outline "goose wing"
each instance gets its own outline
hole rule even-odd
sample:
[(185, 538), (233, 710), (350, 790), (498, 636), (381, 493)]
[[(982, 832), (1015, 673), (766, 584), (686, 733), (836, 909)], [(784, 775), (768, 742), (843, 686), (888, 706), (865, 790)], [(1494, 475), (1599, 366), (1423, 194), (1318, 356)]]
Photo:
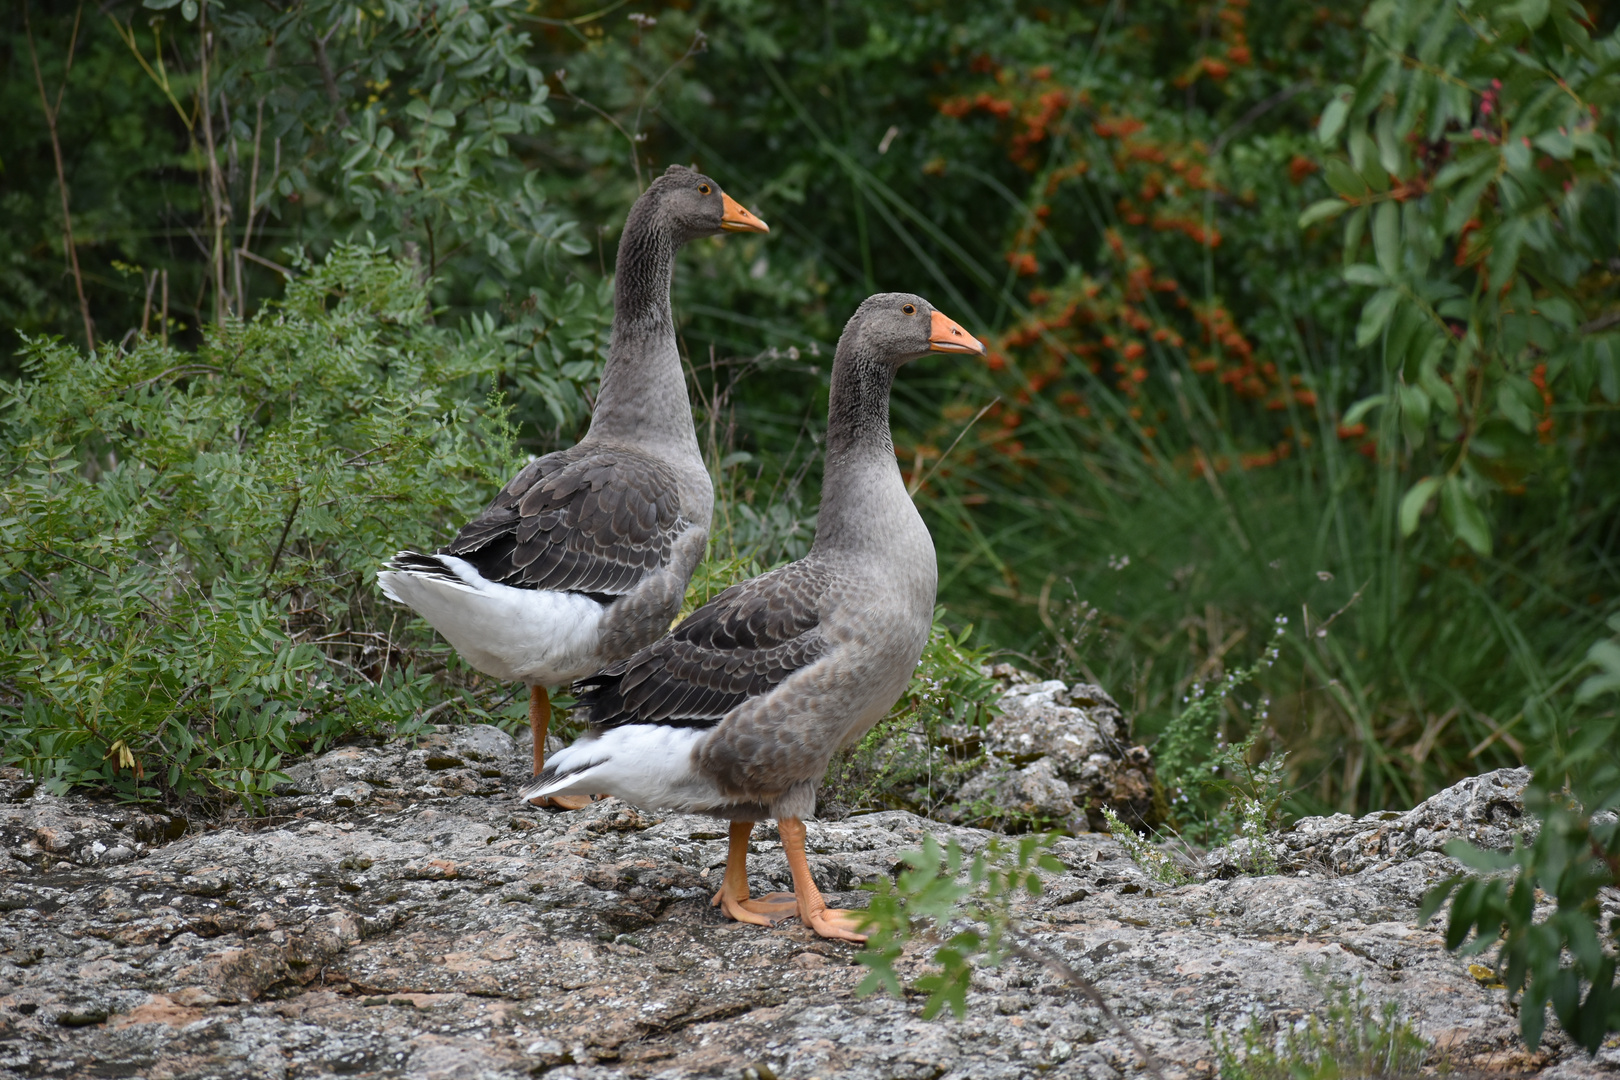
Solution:
[(803, 560), (729, 588), (694, 613), (663, 638), (574, 686), (580, 704), (593, 727), (604, 729), (636, 724), (710, 728), (745, 700), (772, 690), (794, 672), (820, 658), (830, 648), (820, 629), (820, 601), (826, 590), (825, 573)]
[(673, 542), (688, 525), (680, 514), (677, 478), (668, 464), (646, 454), (626, 448), (574, 447), (533, 460), (510, 481), (483, 514), (466, 525), (440, 553), (458, 556), (475, 566), (485, 578), (515, 587), (599, 594), (608, 597), (622, 595), (668, 561)]

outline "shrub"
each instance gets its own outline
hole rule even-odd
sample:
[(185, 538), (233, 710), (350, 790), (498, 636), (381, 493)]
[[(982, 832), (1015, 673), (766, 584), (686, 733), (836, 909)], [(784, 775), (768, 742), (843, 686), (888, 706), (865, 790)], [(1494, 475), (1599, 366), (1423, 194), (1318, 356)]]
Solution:
[(484, 504), (512, 466), (511, 435), (498, 399), (474, 406), (508, 362), (509, 343), (486, 321), (459, 332), (433, 326), (417, 269), (364, 246), (339, 245), (322, 264), (300, 263), (284, 299), (245, 324), (231, 319), (211, 330), (197, 352), (182, 353), (144, 337), (131, 349), (103, 347), (90, 356), (54, 340), (27, 339), (25, 377), (4, 387), (0, 424), (0, 594), (0, 722), (6, 762), (23, 766), (58, 791), (75, 782), (105, 785), (127, 797), (231, 796), (251, 803), (274, 786), (282, 756), (356, 733), (405, 731), (466, 676), (432, 682), (454, 662), (421, 624), (379, 598), (372, 577), (380, 562), (402, 546), (431, 547)]
[[(1620, 1029), (1620, 984), (1616, 978), (1616, 953), (1620, 951), (1620, 917), (1604, 921), (1602, 898), (1620, 887), (1620, 713), (1612, 697), (1620, 687), (1620, 640), (1619, 636), (1592, 645), (1587, 664), (1598, 669), (1581, 684), (1574, 709), (1537, 709), (1535, 771), (1525, 794), (1526, 804), (1542, 821), (1534, 842), (1504, 855), (1454, 841), (1447, 852), (1486, 874), (1451, 878), (1425, 895), (1422, 916), (1427, 919), (1450, 898), (1446, 945), (1472, 956), (1500, 944), (1494, 967), (1510, 993), (1523, 995), (1518, 1009), (1522, 1034), (1532, 1048), (1540, 1043), (1549, 1003), (1557, 1022), (1577, 1043), (1594, 1055), (1609, 1033)], [(1554, 902), (1550, 913), (1541, 905), (1545, 896)], [(1620, 636), (1619, 615), (1609, 623)]]

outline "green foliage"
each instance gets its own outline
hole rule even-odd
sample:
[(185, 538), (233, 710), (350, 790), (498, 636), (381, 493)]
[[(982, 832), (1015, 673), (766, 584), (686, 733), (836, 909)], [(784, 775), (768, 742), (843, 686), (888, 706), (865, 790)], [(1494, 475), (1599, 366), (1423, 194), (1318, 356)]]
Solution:
[(1255, 872), (1266, 873), (1276, 869), (1265, 834), (1277, 820), (1286, 793), (1286, 753), (1262, 752), (1262, 736), (1271, 736), (1265, 725), (1269, 715), (1270, 699), (1260, 700), (1245, 738), (1228, 743), (1221, 730), (1229, 712), (1243, 713), (1235, 692), (1252, 683), (1277, 662), (1289, 620), (1281, 614), (1274, 619), (1272, 640), (1257, 662), (1245, 668), (1232, 670), (1212, 688), (1196, 682), (1183, 699), (1184, 708), (1167, 728), (1156, 746), (1156, 764), (1166, 787), (1174, 824), (1185, 838), (1204, 844), (1223, 844), (1237, 837), (1249, 840), (1256, 859)]
[(1104, 807), (1102, 811), (1111, 835), (1125, 850), (1130, 859), (1161, 883), (1176, 887), (1187, 883), (1192, 879), (1172, 856), (1160, 847), (1144, 839), (1118, 817), (1112, 808)]
[(1338, 1080), (1342, 1078), (1397, 1078), (1418, 1076), (1431, 1047), (1402, 1015), (1398, 1001), (1386, 1001), (1376, 1012), (1361, 986), (1340, 986), (1335, 995), (1331, 989), (1325, 1016), (1314, 1015), (1292, 1025), (1263, 1021), (1259, 1015), (1252, 1015), (1235, 1042), (1225, 1033), (1213, 1034), (1220, 1080)]
[(1451, 0), (1396, 4), (1371, 4), (1364, 19), (1372, 39), (1358, 83), (1339, 87), (1320, 119), (1318, 137), (1345, 154), (1328, 158), (1325, 173), (1337, 196), (1306, 211), (1306, 219), (1344, 212), (1344, 280), (1377, 289), (1362, 305), (1356, 344), (1378, 346), (1392, 383), (1350, 410), (1360, 417), (1380, 408), (1384, 443), (1434, 448), (1413, 457), (1413, 480), (1400, 503), (1400, 531), (1412, 535), (1435, 498), (1448, 533), (1484, 557), (1494, 550), (1491, 498), (1522, 490), (1528, 478), (1565, 473), (1591, 428), (1589, 414), (1620, 403), (1620, 336), (1610, 310), (1616, 297), (1608, 263), (1620, 239), (1620, 39), (1592, 39), (1588, 15), (1578, 4), (1466, 4)]
[(913, 989), (928, 996), (921, 1015), (930, 1020), (947, 1005), (959, 1019), (966, 1014), (966, 997), (976, 965), (995, 966), (1007, 958), (1016, 930), (1010, 907), (1019, 894), (1040, 895), (1042, 888), (1040, 872), (1061, 873), (1062, 865), (1049, 853), (1056, 835), (1029, 835), (1014, 841), (993, 840), (971, 859), (953, 840), (943, 847), (931, 836), (925, 836), (922, 848), (901, 855), (906, 867), (894, 882), (884, 877), (871, 887), (872, 901), (862, 916), (862, 930), (870, 935), (867, 946), (855, 959), (870, 970), (855, 992), (862, 998), (881, 990), (900, 998), (905, 990), (895, 966), (909, 943), (922, 940), (933, 946), (932, 960), (940, 970), (917, 979)]
[(481, 507), (511, 466), (510, 432), (498, 399), (475, 406), (506, 361), (508, 342), (481, 323), (459, 333), (431, 326), (416, 270), (371, 248), (340, 245), (319, 265), (300, 260), (284, 301), (210, 331), (196, 352), (177, 352), (148, 336), (131, 349), (102, 348), (90, 356), (59, 342), (28, 339), (23, 380), (0, 387), (0, 459), (8, 463), (0, 487), (0, 718), (5, 762), (25, 767), (56, 790), (82, 782), (139, 798), (229, 795), (252, 803), (278, 781), (281, 758), (358, 732), (404, 733), (445, 688), (428, 678), (448, 652), (378, 597), (372, 573), (398, 547), (431, 545)]
[[(557, 280), (557, 259), (593, 250), (571, 218), (547, 204), (537, 173), (517, 152), (553, 123), (545, 74), (534, 64), (521, 10), (500, 0), (458, 0), (451, 4), (390, 0), (371, 8), (344, 0), (319, 0), (289, 6), (151, 1), (139, 7), (123, 3), (75, 21), (46, 20), (38, 49), (50, 92), (64, 86), (61, 141), (93, 148), (70, 176), (77, 241), (100, 338), (138, 324), (197, 343), (203, 327), (233, 314), (244, 317), (283, 284), (273, 265), (291, 242), (323, 252), (336, 242), (363, 237), (423, 266), (433, 303), (505, 311), (509, 341), (525, 346), (532, 362), (503, 374), (502, 385), (527, 421), (571, 433), (588, 411), (581, 388), (594, 385), (609, 319), (607, 282)], [(76, 309), (51, 298), (63, 266), (26, 253), (62, 252), (61, 215), (41, 106), (31, 80), (5, 83), (7, 110), (25, 125), (9, 152), (0, 253), (13, 287), (6, 322), (27, 331), (79, 329)], [(100, 88), (111, 79), (128, 105), (110, 124)], [(168, 172), (192, 181), (179, 187), (151, 180)], [(196, 238), (177, 253), (172, 235)]]
[[(1486, 875), (1451, 878), (1425, 895), (1422, 914), (1427, 919), (1450, 898), (1446, 945), (1472, 956), (1500, 943), (1494, 967), (1510, 993), (1523, 995), (1518, 1009), (1522, 1034), (1532, 1048), (1540, 1043), (1549, 1003), (1558, 1024), (1580, 1045), (1594, 1055), (1608, 1033), (1620, 1030), (1620, 985), (1616, 979), (1616, 952), (1620, 947), (1620, 918), (1603, 925), (1599, 894), (1620, 887), (1620, 712), (1613, 703), (1615, 687), (1617, 638), (1595, 644), (1587, 655), (1600, 671), (1582, 684), (1579, 696), (1607, 706), (1600, 710), (1548, 718), (1526, 805), (1541, 821), (1534, 841), (1507, 854), (1483, 851), (1456, 840), (1447, 851)], [(1540, 908), (1542, 894), (1556, 901), (1551, 913)], [(1620, 616), (1610, 626), (1620, 634)]]

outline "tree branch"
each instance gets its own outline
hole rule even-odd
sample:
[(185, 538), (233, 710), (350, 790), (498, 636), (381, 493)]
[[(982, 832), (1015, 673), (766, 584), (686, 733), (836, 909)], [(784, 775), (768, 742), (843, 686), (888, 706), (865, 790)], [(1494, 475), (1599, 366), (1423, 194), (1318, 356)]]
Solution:
[(312, 39), (317, 66), (321, 75), (326, 95), (335, 112), (338, 130), (344, 129), (350, 124), (347, 115), (341, 106), (341, 97), (334, 73), (328, 57), (326, 45), (342, 24), (340, 20), (334, 22), (326, 34)]
[(82, 12), (82, 1), (77, 10), (64, 73), (55, 108), (51, 106), (40, 68), (29, 16), (29, 4), (25, 1), (23, 8), (25, 31), (42, 108), (48, 124), (59, 188), (63, 217), (64, 246), (74, 280), (88, 349), (94, 351), (95, 343), (93, 325), (88, 305), (72, 230), (69, 195), (65, 177), (65, 170), (57, 124), (62, 99), (71, 69)]

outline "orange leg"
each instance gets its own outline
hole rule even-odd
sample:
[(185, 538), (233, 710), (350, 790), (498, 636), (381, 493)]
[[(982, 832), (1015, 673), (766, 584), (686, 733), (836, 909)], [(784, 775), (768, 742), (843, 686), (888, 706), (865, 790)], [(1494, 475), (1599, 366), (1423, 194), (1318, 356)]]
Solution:
[(794, 818), (779, 819), (779, 829), (793, 880), (798, 912), (802, 922), (821, 936), (861, 943), (866, 942), (867, 936), (857, 930), (856, 912), (828, 908), (813, 879), (805, 853), (805, 827), (801, 820)]
[[(544, 766), (545, 746), (551, 715), (551, 707), (547, 691), (542, 686), (531, 686), (530, 715), (531, 730), (534, 738), (533, 757), (533, 771), (537, 776)], [(536, 806), (575, 810), (585, 807), (592, 801), (590, 796), (564, 796), (540, 797), (529, 801)]]
[(797, 912), (797, 899), (792, 893), (772, 893), (756, 900), (750, 899), (746, 866), (748, 844), (754, 822), (735, 821), (730, 824), (727, 866), (721, 887), (711, 902), (735, 921), (768, 926), (794, 916)]

